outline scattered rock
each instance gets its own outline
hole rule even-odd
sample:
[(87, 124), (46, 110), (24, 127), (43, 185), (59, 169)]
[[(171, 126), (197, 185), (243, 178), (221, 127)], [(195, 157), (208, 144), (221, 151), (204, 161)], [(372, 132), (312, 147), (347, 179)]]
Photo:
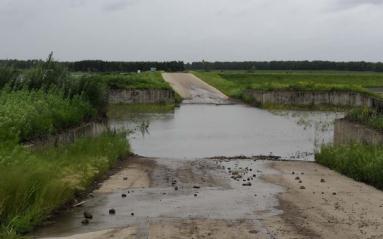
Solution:
[(252, 186), (251, 182), (247, 182), (247, 183), (242, 184), (242, 186)]
[(111, 215), (115, 215), (116, 214), (116, 210), (114, 209), (109, 209), (109, 214)]
[(320, 181), (322, 183), (326, 182), (324, 181), (326, 180), (322, 178)]
[(301, 172), (301, 175), (304, 175), (304, 172)]
[(198, 195), (199, 194), (194, 194), (194, 197), (197, 197)]
[(123, 177), (123, 180), (126, 181), (128, 180), (128, 177)]
[(302, 180), (300, 180), (299, 183), (302, 183)]
[(175, 186), (174, 189), (176, 191), (178, 191), (178, 186)]
[(123, 197), (121, 198), (126, 198), (128, 196), (125, 194), (120, 195)]
[(84, 218), (87, 219), (92, 219), (93, 217), (94, 216), (90, 213), (86, 211), (83, 213)]
[(88, 225), (89, 224), (89, 220), (87, 219), (85, 219), (80, 222), (84, 225)]
[(296, 173), (293, 171), (292, 174), (293, 175)]
[(300, 186), (300, 190), (301, 188), (302, 190), (307, 188), (304, 187), (306, 186)]
[(257, 234), (259, 232), (256, 230), (250, 230), (249, 233), (252, 234)]
[(295, 180), (300, 180), (300, 177), (296, 177)]
[(193, 186), (194, 189), (200, 189), (200, 186)]
[(333, 192), (332, 195), (337, 195), (337, 193), (335, 192)]
[(132, 212), (131, 215), (132, 216), (136, 215)]

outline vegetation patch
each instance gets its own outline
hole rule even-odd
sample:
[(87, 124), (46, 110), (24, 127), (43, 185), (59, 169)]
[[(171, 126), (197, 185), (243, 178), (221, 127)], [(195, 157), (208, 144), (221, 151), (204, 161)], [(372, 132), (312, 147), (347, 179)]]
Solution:
[(169, 84), (163, 80), (162, 76), (160, 72), (144, 72), (142, 73), (108, 73), (92, 74), (91, 76), (85, 77), (96, 81), (105, 83), (110, 89), (161, 89), (172, 90)]
[(328, 167), (356, 180), (367, 183), (380, 189), (383, 189), (383, 145), (374, 145), (354, 144), (352, 145), (332, 145), (322, 146), (321, 151), (315, 155), (316, 162)]
[(268, 91), (275, 90), (292, 90), (315, 91), (350, 91), (367, 93), (369, 91), (365, 88), (383, 87), (383, 74), (375, 73), (337, 72), (298, 72), (294, 71), (290, 72), (276, 71), (277, 72), (261, 71), (257, 73), (235, 72), (195, 72), (196, 75), (232, 96), (239, 95), (233, 88), (241, 90), (246, 89), (251, 89)]
[(358, 123), (365, 125), (369, 127), (380, 131), (383, 130), (383, 114), (380, 113), (372, 109), (366, 108), (357, 108), (352, 110), (344, 117), (350, 121)]
[(24, 233), (30, 231), (34, 226), (38, 224), (55, 209), (61, 206), (74, 197), (75, 193), (84, 190), (92, 183), (94, 179), (107, 171), (121, 156), (126, 154), (130, 151), (128, 143), (124, 135), (107, 133), (95, 138), (88, 138), (78, 139), (72, 144), (40, 149), (34, 151), (26, 149), (19, 145), (5, 144), (0, 144), (0, 224), (3, 229), (3, 233), (9, 232)]

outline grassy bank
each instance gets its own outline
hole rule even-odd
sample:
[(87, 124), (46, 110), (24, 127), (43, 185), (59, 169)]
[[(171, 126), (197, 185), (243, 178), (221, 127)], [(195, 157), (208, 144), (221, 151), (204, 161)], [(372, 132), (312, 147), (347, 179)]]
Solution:
[(10, 236), (16, 233), (24, 233), (30, 231), (34, 226), (38, 224), (55, 209), (72, 199), (76, 193), (86, 189), (93, 181), (97, 177), (105, 173), (120, 158), (128, 153), (130, 149), (124, 135), (113, 134), (109, 133), (95, 138), (85, 138), (76, 140), (73, 144), (65, 145), (54, 148), (47, 148), (36, 151), (28, 150), (19, 145), (5, 144), (0, 144), (0, 225), (2, 229), (0, 238), (8, 238), (4, 235)]
[(109, 88), (114, 89), (171, 89), (170, 85), (164, 81), (160, 72), (143, 72), (141, 73), (107, 73), (93, 74), (88, 76), (88, 78), (92, 79), (98, 82), (102, 82), (106, 84)]
[(383, 146), (379, 145), (361, 145), (357, 145), (329, 146), (323, 146), (320, 153), (317, 153), (315, 157), (316, 162), (328, 167), (356, 180), (367, 183), (380, 189), (383, 189)]
[(372, 109), (364, 108), (359, 108), (351, 110), (348, 114), (347, 114), (345, 118), (353, 122), (362, 124), (374, 129), (379, 130), (383, 130), (383, 114), (379, 113)]
[(340, 72), (329, 72), (315, 71), (311, 72), (287, 71), (258, 71), (254, 73), (244, 72), (192, 72), (196, 75), (208, 83), (219, 89), (229, 96), (236, 98), (243, 99), (243, 90), (250, 89), (267, 91), (278, 90), (320, 91), (351, 91), (374, 95), (367, 90), (367, 88), (379, 87), (383, 87), (383, 74), (375, 73)]
[(0, 90), (0, 141), (10, 140), (16, 142), (25, 141), (34, 138), (55, 133), (63, 129), (77, 125), (96, 116), (96, 110), (89, 102), (82, 99), (78, 96), (70, 98), (65, 97), (61, 90), (45, 92), (42, 90), (33, 91), (23, 90), (14, 91), (4, 90)]

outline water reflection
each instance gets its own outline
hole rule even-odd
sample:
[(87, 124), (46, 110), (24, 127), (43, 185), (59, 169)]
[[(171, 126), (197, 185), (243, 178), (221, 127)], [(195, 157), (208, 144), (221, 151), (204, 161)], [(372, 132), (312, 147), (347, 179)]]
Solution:
[[(224, 105), (220, 106), (210, 105), (182, 105), (174, 110), (170, 108), (137, 107), (132, 109), (121, 107), (113, 108), (109, 113), (109, 126), (115, 130), (125, 130), (136, 131), (128, 136), (134, 152), (143, 156), (173, 158), (198, 158), (222, 155), (228, 156), (241, 155), (275, 154), (290, 159), (313, 160), (313, 153), (321, 144), (333, 142), (334, 119), (343, 117), (342, 113), (324, 112), (292, 111), (283, 111), (271, 112), (243, 105)], [(137, 130), (140, 126), (145, 130)]]

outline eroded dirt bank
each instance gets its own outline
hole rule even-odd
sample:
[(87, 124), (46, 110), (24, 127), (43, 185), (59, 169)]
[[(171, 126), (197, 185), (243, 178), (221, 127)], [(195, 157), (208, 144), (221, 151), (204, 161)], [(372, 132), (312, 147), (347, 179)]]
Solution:
[[(36, 232), (35, 237), (77, 239), (100, 238), (383, 238), (383, 192), (353, 181), (314, 163), (304, 162), (279, 162), (248, 159), (203, 159), (189, 160), (134, 158), (127, 163), (126, 167), (103, 183), (100, 188), (90, 195), (83, 207), (74, 208), (59, 217), (55, 223)], [(83, 225), (84, 212), (90, 213), (93, 218), (89, 220), (89, 224)], [(110, 209), (114, 209), (116, 214), (109, 214)]]

